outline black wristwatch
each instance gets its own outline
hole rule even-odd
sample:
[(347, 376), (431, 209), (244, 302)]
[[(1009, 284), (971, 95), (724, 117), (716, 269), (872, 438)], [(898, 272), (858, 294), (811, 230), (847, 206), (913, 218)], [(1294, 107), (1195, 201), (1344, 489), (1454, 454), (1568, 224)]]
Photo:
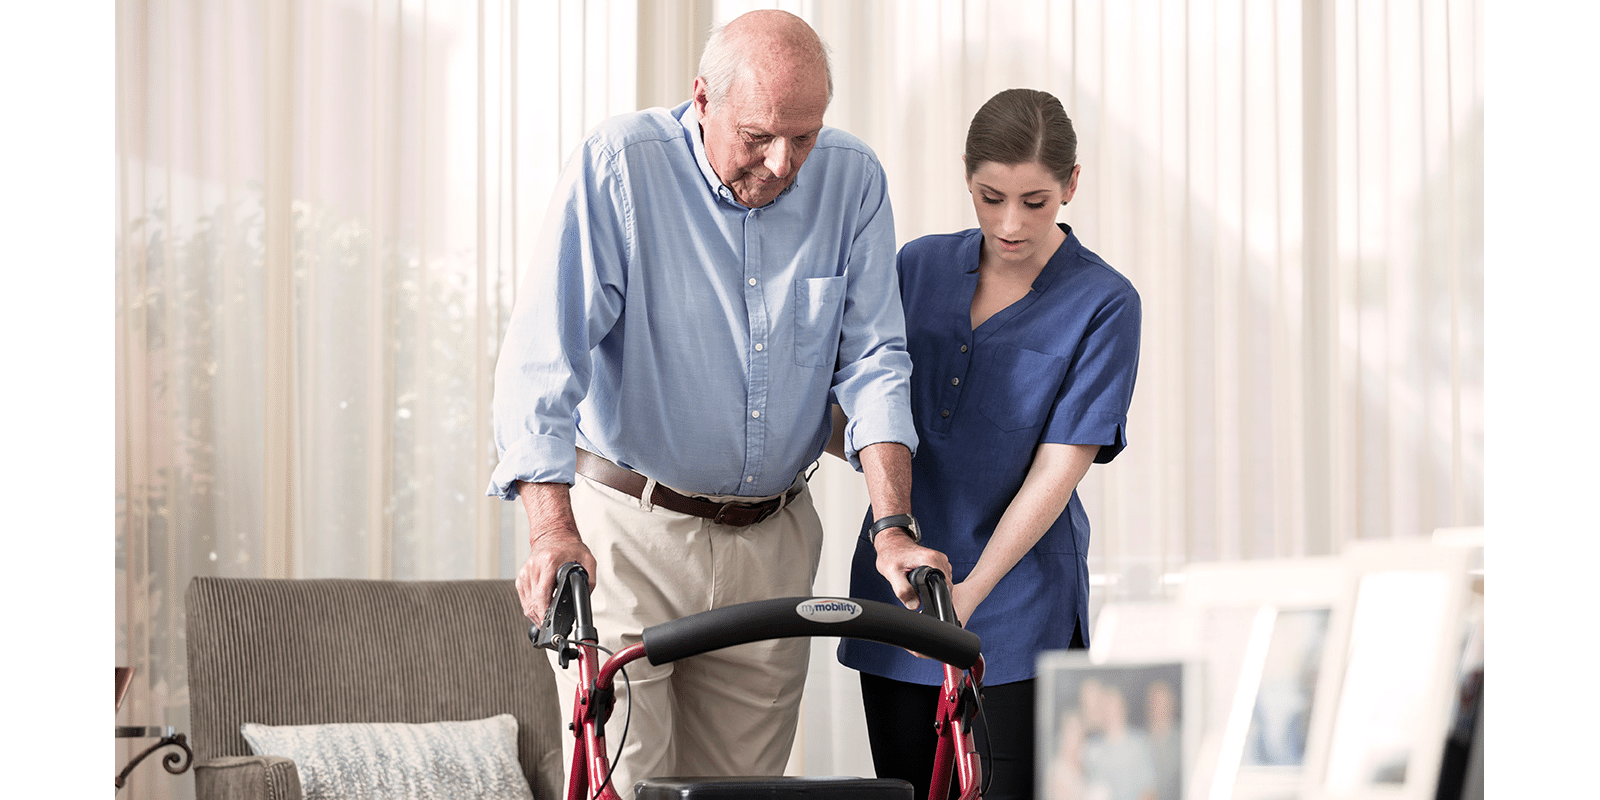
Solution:
[(920, 533), (915, 518), (909, 514), (898, 514), (884, 517), (875, 521), (873, 525), (869, 528), (865, 538), (871, 545), (879, 533), (890, 528), (900, 528), (906, 531), (914, 543), (920, 543)]

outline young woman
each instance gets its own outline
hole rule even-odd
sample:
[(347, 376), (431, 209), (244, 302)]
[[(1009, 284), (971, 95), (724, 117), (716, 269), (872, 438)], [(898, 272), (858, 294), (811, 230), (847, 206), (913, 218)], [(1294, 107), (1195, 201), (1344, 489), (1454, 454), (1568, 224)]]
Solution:
[[(962, 160), (980, 228), (919, 238), (899, 251), (900, 281), (913, 366), (912, 405), (919, 445), (913, 464), (912, 507), (924, 545), (944, 552), (951, 561), (953, 598), (959, 618), (982, 638), (985, 661), (984, 719), (975, 726), (991, 789), (986, 798), (1028, 798), (1034, 793), (1034, 683), (1036, 656), (1043, 650), (1088, 646), (1088, 523), (1075, 489), (1092, 463), (1110, 462), (1126, 444), (1125, 425), (1137, 369), (1141, 316), (1140, 298), (1129, 281), (1084, 246), (1056, 217), (1077, 190), (1076, 135), (1060, 101), (1046, 92), (1012, 88), (990, 99), (972, 119)], [(859, 671), (877, 775), (911, 781), (926, 798), (934, 751), (933, 719), (942, 667), (897, 648), (846, 639), (839, 648), (840, 662)], [(864, 540), (855, 551), (851, 593), (892, 603), (896, 599), (874, 565), (874, 548)], [(862, 527), (864, 537), (874, 519), (869, 510)]]

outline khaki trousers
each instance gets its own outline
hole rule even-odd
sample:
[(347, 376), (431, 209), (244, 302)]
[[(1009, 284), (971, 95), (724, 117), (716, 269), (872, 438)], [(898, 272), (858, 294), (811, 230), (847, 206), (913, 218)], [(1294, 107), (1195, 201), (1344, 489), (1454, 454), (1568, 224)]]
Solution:
[[(601, 645), (614, 652), (641, 640), (643, 628), (695, 613), (748, 601), (810, 594), (820, 555), (823, 528), (806, 488), (786, 507), (760, 523), (745, 527), (718, 525), (709, 520), (643, 505), (639, 500), (578, 475), (571, 494), (578, 529), (597, 560), (592, 606)], [(626, 667), (627, 681), (617, 678), (617, 704), (605, 732), (613, 785), (623, 798), (632, 798), (635, 781), (650, 777), (782, 774), (792, 749), (808, 662), (809, 638), (746, 643), (656, 667), (643, 658)], [(565, 722), (570, 721), (578, 668), (561, 669), (552, 654)], [(570, 769), (574, 738), (564, 734), (564, 765)], [(708, 497), (713, 501), (749, 501), (753, 498)]]

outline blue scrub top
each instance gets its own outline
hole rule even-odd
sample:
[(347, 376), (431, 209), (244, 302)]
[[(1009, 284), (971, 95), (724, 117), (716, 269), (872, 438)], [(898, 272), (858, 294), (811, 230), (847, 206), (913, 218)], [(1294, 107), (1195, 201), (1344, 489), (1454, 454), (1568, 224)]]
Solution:
[[(1137, 371), (1141, 318), (1140, 298), (1130, 282), (1081, 244), (1064, 224), (1066, 238), (1034, 282), (1029, 293), (973, 330), (970, 321), (982, 241), (981, 229), (922, 237), (902, 247), (898, 259), (912, 370), (912, 411), (920, 446), (913, 462), (912, 505), (926, 546), (945, 552), (952, 564), (952, 582), (965, 580), (1025, 477), (1039, 443), (1101, 445), (1095, 463), (1109, 463), (1126, 445), (1126, 420)], [(1001, 580), (966, 625), (982, 638), (987, 684), (995, 685), (1034, 678), (1037, 653), (1067, 647), (1077, 626), (1087, 644), (1089, 523), (1075, 491), (1065, 511), (1023, 559)], [(902, 681), (930, 685), (942, 682), (942, 666), (888, 645), (845, 639), (838, 648), (839, 661), (850, 668)], [(852, 567), (851, 595), (893, 603), (898, 602), (875, 566), (875, 550), (863, 540), (858, 543)], [(863, 519), (863, 532), (874, 518), (870, 508)]]

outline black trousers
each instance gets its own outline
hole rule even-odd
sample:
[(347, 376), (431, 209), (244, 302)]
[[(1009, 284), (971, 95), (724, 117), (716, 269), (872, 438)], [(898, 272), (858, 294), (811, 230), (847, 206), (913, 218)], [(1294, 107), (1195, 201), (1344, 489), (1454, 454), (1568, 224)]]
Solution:
[[(899, 778), (912, 783), (916, 800), (928, 799), (937, 739), (933, 727), (940, 687), (906, 683), (860, 672), (866, 722), (877, 778)], [(1035, 683), (1033, 679), (983, 688), (982, 715), (973, 720), (974, 742), (989, 790), (983, 795), (986, 800), (1030, 800), (1034, 795), (1036, 714)], [(1088, 649), (1082, 625), (1076, 626), (1068, 649)], [(951, 797), (957, 796), (953, 772)]]
[[(928, 799), (937, 739), (933, 724), (937, 712), (939, 687), (906, 683), (861, 672), (861, 685), (870, 744), (877, 777), (902, 779), (912, 783), (916, 800)], [(1025, 800), (1034, 796), (1035, 680), (1030, 680), (984, 687), (982, 698), (983, 715), (973, 720), (976, 748), (989, 789), (985, 800)], [(957, 784), (952, 770), (952, 798)]]

